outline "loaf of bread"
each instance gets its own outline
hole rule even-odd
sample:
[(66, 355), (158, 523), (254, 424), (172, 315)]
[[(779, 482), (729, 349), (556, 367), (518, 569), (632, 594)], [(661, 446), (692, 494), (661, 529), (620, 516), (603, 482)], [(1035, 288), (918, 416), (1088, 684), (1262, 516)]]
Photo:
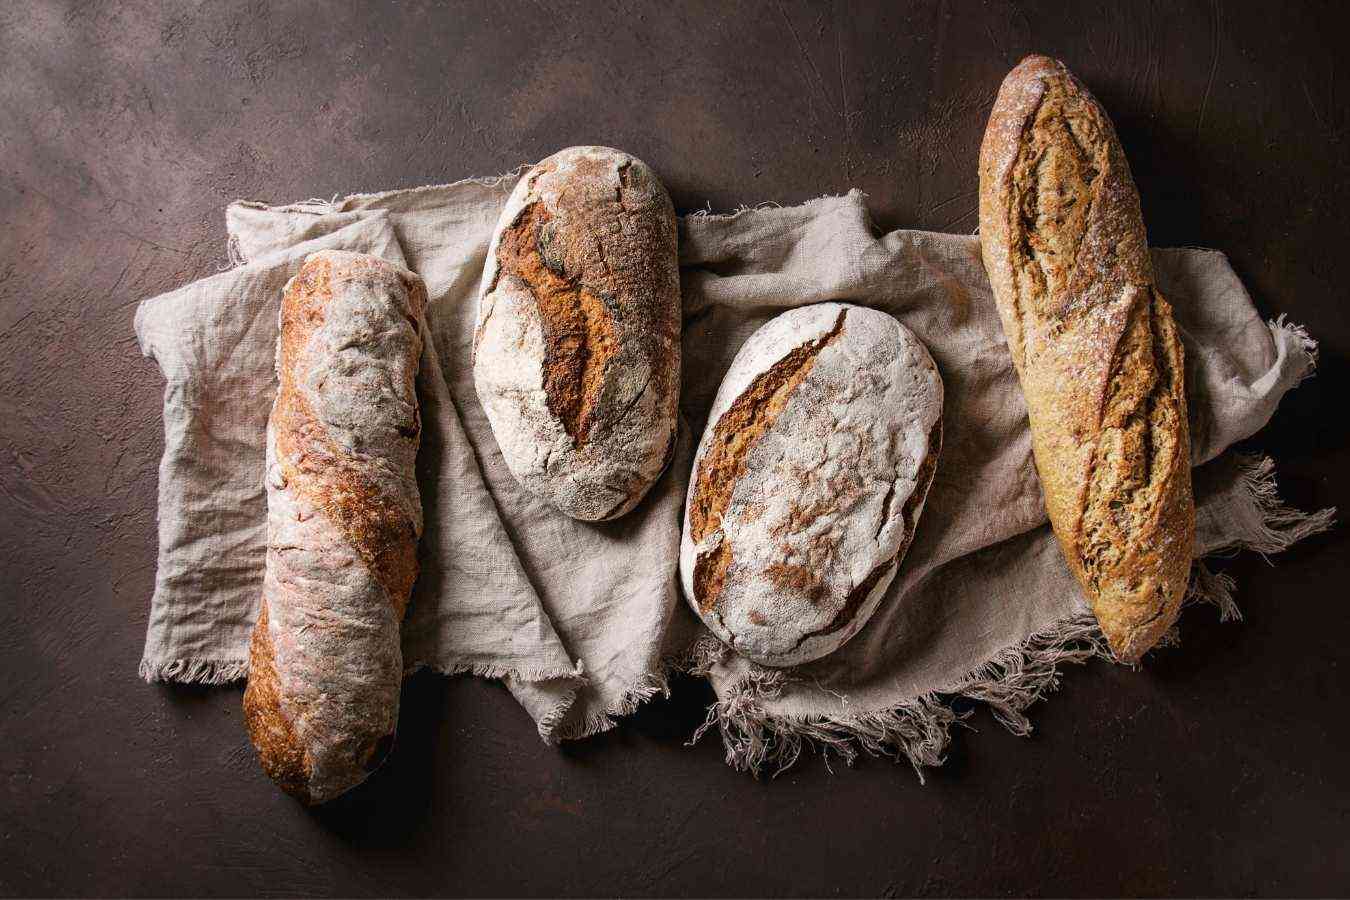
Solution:
[(848, 641), (870, 618), (896, 573), (911, 542), (933, 477), (942, 438), (943, 386), (929, 352), (911, 332), (886, 313), (841, 303), (824, 303), (784, 312), (757, 331), (738, 352), (718, 391), (697, 453), (687, 499), (680, 562), (683, 591), (692, 608), (718, 637), (746, 657), (769, 666), (788, 666), (818, 659)]
[(376, 257), (336, 250), (311, 254), (284, 290), (277, 355), (278, 392), (267, 427), (268, 538), (261, 610), (252, 638), (249, 677), (243, 705), (248, 731), (267, 774), (289, 793), (308, 803), (322, 803), (359, 783), (382, 762), (393, 746), (403, 670), (399, 628), (417, 573), (416, 547), (422, 531), (422, 512), (414, 468), (421, 434), (415, 382), (422, 346), (420, 330), (427, 300), (419, 276)]
[(1171, 308), (1155, 285), (1137, 191), (1111, 122), (1088, 90), (1058, 61), (1034, 55), (1022, 61), (1003, 81), (985, 135), (980, 156), (980, 227), (982, 251), (1013, 360), (1027, 400), (1034, 451), (1049, 518), (1063, 550), (1116, 657), (1136, 662), (1175, 622), (1188, 579), (1195, 533), (1182, 346)]
[(644, 163), (622, 152), (604, 147), (575, 147), (558, 152), (528, 170), (510, 195), (491, 243), (481, 285), (474, 341), (474, 374), (477, 393), (508, 468), (525, 488), (573, 518), (592, 521), (616, 518), (634, 507), (668, 465), (675, 447), (680, 369), (680, 297), (674, 209), (662, 183)]

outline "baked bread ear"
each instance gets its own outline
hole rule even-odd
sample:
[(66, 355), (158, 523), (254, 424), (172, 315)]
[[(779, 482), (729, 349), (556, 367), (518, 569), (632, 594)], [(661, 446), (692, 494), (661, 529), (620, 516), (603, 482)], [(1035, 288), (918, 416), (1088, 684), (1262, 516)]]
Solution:
[(1029, 56), (1004, 79), (989, 120), (980, 155), (980, 233), (983, 258), (1028, 406), (1034, 452), (1051, 524), (1111, 648), (1121, 661), (1134, 662), (1166, 633), (1178, 615), (1192, 560), (1194, 525), (1183, 350), (1170, 305), (1156, 288), (1136, 189), (1112, 124), (1090, 92), (1061, 62), (1042, 56)]
[(279, 388), (267, 428), (268, 541), (261, 610), (252, 638), (249, 679), (243, 702), (246, 725), (265, 772), (286, 791), (307, 803), (322, 803), (359, 783), (382, 762), (393, 746), (403, 671), (399, 628), (417, 573), (416, 547), (424, 524), (414, 466), (421, 438), (416, 385), (426, 293), (419, 276), (377, 257), (340, 251), (312, 253), (284, 289), (277, 357)]

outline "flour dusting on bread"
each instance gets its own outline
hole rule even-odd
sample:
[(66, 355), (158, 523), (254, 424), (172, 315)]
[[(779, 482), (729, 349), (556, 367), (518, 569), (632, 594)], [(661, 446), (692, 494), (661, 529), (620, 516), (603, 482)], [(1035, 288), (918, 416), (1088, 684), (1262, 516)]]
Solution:
[(942, 384), (928, 351), (904, 326), (885, 313), (846, 304), (825, 303), (789, 311), (767, 323), (744, 344), (723, 380), (697, 453), (689, 493), (681, 557), (681, 575), (687, 600), (717, 636), (745, 655), (766, 665), (787, 666), (822, 657), (853, 637), (871, 615), (892, 580), (911, 541), (934, 472), (941, 439)]
[(284, 290), (277, 356), (279, 390), (268, 425), (265, 481), (268, 500), (268, 541), (261, 610), (252, 638), (249, 683), (243, 700), (246, 724), (266, 773), (288, 792), (311, 804), (326, 801), (364, 780), (389, 754), (394, 742), (403, 669), (399, 628), (417, 572), (416, 548), (424, 523), (414, 468), (422, 431), (415, 387), (426, 295), (419, 276), (376, 257), (340, 251), (311, 254)]
[(668, 464), (675, 442), (680, 368), (680, 308), (674, 208), (656, 176), (638, 159), (602, 146), (562, 150), (530, 169), (509, 197), (491, 245), (481, 285), (474, 343), (474, 372), (476, 389), (508, 468), (524, 487), (571, 517), (600, 521), (622, 515), (639, 501)]

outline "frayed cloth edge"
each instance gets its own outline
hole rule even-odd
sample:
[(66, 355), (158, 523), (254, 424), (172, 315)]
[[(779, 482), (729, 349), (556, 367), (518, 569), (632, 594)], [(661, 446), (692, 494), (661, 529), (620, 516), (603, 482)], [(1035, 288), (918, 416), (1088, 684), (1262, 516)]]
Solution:
[[(851, 766), (861, 754), (909, 761), (922, 784), (925, 769), (942, 765), (953, 727), (970, 714), (955, 711), (956, 699), (982, 703), (999, 723), (1015, 735), (1028, 736), (1034, 728), (1025, 711), (1060, 686), (1060, 666), (1115, 658), (1092, 614), (1086, 610), (1059, 621), (994, 655), (991, 659), (948, 687), (923, 694), (886, 709), (839, 715), (775, 715), (764, 710), (764, 702), (778, 699), (793, 679), (790, 671), (755, 668), (709, 708), (707, 717), (689, 740), (691, 746), (716, 726), (722, 737), (727, 765), (755, 776), (774, 778), (794, 765), (807, 748), (820, 753), (829, 769), (832, 756)], [(1244, 454), (1240, 459), (1242, 484), (1260, 513), (1260, 530), (1217, 551), (1249, 549), (1267, 556), (1332, 526), (1335, 508), (1309, 513), (1287, 506), (1278, 495), (1272, 459)], [(1182, 607), (1200, 604), (1215, 606), (1221, 622), (1242, 619), (1234, 596), (1235, 580), (1225, 573), (1213, 573), (1202, 559), (1195, 560)], [(705, 676), (731, 652), (708, 633), (691, 648), (686, 671)], [(1159, 648), (1180, 644), (1175, 627), (1158, 643)]]
[[(1302, 540), (1330, 529), (1335, 524), (1337, 509), (1331, 506), (1311, 513), (1287, 505), (1280, 495), (1275, 474), (1275, 463), (1270, 457), (1256, 454), (1241, 453), (1237, 455), (1242, 486), (1247, 497), (1254, 505), (1258, 515), (1258, 531), (1211, 551), (1210, 556), (1243, 550), (1252, 550), (1268, 560), (1271, 554), (1283, 552)], [(1315, 343), (1311, 352), (1315, 354)]]
[(443, 664), (427, 661), (419, 661), (405, 665), (404, 678), (424, 669), (449, 677), (465, 674), (488, 679), (498, 680), (511, 678), (528, 683), (569, 679), (584, 682), (585, 678), (579, 666), (571, 668), (522, 669), (508, 665), (483, 663), (461, 663)]
[(642, 675), (621, 696), (619, 700), (600, 711), (590, 713), (580, 721), (569, 725), (563, 725), (575, 704), (581, 690), (587, 683), (582, 663), (578, 662), (574, 669), (521, 671), (502, 666), (486, 665), (458, 665), (445, 667), (423, 662), (406, 671), (404, 676), (419, 668), (428, 668), (444, 675), (470, 674), (480, 677), (498, 679), (513, 678), (530, 683), (557, 680), (569, 681), (569, 687), (550, 709), (538, 722), (538, 733), (547, 745), (556, 745), (565, 740), (583, 739), (612, 729), (618, 725), (618, 718), (633, 714), (645, 702), (658, 694), (670, 696), (669, 677), (680, 669), (678, 657), (662, 661), (660, 669)]
[[(147, 683), (170, 683), (218, 685), (246, 679), (249, 672), (249, 659), (215, 659), (179, 658), (168, 660), (152, 660), (144, 657), (139, 664), (138, 676)], [(428, 669), (447, 676), (467, 674), (490, 679), (514, 678), (531, 683), (551, 680), (570, 679), (585, 682), (579, 667), (556, 669), (521, 669), (507, 665), (462, 663), (447, 665), (418, 661), (405, 666), (404, 679), (423, 669)]]
[(582, 662), (578, 661), (574, 667), (524, 670), (505, 665), (480, 663), (476, 664), (462, 663), (443, 665), (433, 662), (420, 661), (405, 669), (405, 678), (418, 670), (427, 669), (446, 676), (466, 674), (488, 679), (499, 680), (512, 679), (533, 684), (548, 681), (561, 681), (569, 685), (549, 710), (537, 723), (537, 730), (541, 739), (546, 743), (556, 743), (552, 735), (559, 722), (563, 721), (575, 703), (580, 690), (587, 682)]
[(249, 670), (249, 661), (245, 659), (207, 659), (181, 658), (166, 660), (153, 660), (144, 657), (139, 664), (138, 676), (148, 683), (165, 683), (221, 685), (245, 679)]
[(231, 205), (257, 210), (284, 212), (305, 212), (317, 214), (324, 214), (344, 211), (343, 207), (349, 202), (358, 201), (380, 200), (393, 195), (416, 194), (438, 190), (446, 190), (470, 184), (485, 187), (496, 187), (509, 180), (518, 179), (525, 170), (531, 167), (533, 163), (523, 163), (515, 168), (494, 176), (472, 176), (447, 183), (429, 184), (408, 188), (401, 188), (372, 192), (357, 192), (343, 195), (335, 194), (331, 199), (315, 198), (284, 204), (275, 204), (253, 199), (236, 199)]
[(640, 705), (659, 694), (666, 697), (670, 696), (669, 680), (671, 675), (681, 670), (679, 657), (663, 661), (659, 670), (643, 674), (623, 693), (618, 701), (601, 711), (589, 713), (580, 721), (562, 727), (561, 722), (568, 710), (563, 710), (547, 735), (541, 719), (540, 732), (548, 744), (557, 744), (565, 740), (580, 740), (613, 729), (619, 724), (618, 719), (636, 712)]
[(1268, 320), (1266, 324), (1279, 344), (1278, 338), (1282, 334), (1291, 336), (1304, 357), (1303, 363), (1298, 376), (1291, 387), (1295, 387), (1316, 374), (1319, 361), (1319, 344), (1309, 333), (1305, 326), (1289, 322), (1287, 314), (1282, 314), (1274, 320)]
[(864, 200), (869, 196), (858, 188), (853, 188), (841, 194), (823, 194), (796, 206), (788, 207), (776, 201), (762, 201), (753, 205), (743, 203), (728, 212), (714, 212), (710, 201), (703, 207), (684, 214), (681, 218), (731, 221), (743, 215), (767, 211), (799, 208), (813, 205), (825, 201), (847, 199), (855, 194)]

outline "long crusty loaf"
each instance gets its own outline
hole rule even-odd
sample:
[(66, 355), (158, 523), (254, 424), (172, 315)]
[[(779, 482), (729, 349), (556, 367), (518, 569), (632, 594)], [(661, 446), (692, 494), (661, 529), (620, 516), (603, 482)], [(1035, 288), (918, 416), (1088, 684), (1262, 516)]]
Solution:
[(680, 368), (680, 299), (674, 209), (663, 185), (648, 166), (624, 152), (604, 147), (574, 147), (555, 153), (530, 169), (514, 189), (501, 215), (482, 277), (474, 342), (475, 388), (508, 468), (524, 487), (571, 517), (590, 521), (616, 518), (634, 507), (669, 464), (675, 445)]
[(249, 681), (244, 697), (245, 722), (266, 773), (289, 793), (310, 804), (326, 801), (367, 778), (393, 747), (402, 674), (400, 624), (417, 572), (416, 548), (422, 529), (422, 511), (414, 467), (420, 439), (420, 418), (414, 383), (421, 351), (420, 324), (427, 302), (419, 276), (376, 257), (335, 250), (310, 255), (284, 290), (277, 358), (279, 389), (269, 422), (267, 446), (268, 544), (261, 610), (252, 638)]
[(1111, 122), (1087, 89), (1059, 61), (1031, 55), (1004, 79), (987, 127), (980, 156), (980, 226), (983, 257), (1029, 409), (1034, 451), (1051, 525), (1115, 655), (1134, 662), (1164, 634), (1177, 618), (1192, 558), (1194, 523), (1182, 346), (1169, 304), (1155, 286), (1137, 192)]
[(685, 597), (712, 632), (743, 655), (768, 666), (790, 666), (823, 657), (851, 639), (872, 616), (900, 566), (912, 540), (935, 470), (942, 437), (943, 387), (936, 366), (918, 338), (887, 313), (848, 304), (824, 303), (791, 310), (771, 320), (744, 343), (722, 381), (697, 453), (687, 499), (680, 563)]

